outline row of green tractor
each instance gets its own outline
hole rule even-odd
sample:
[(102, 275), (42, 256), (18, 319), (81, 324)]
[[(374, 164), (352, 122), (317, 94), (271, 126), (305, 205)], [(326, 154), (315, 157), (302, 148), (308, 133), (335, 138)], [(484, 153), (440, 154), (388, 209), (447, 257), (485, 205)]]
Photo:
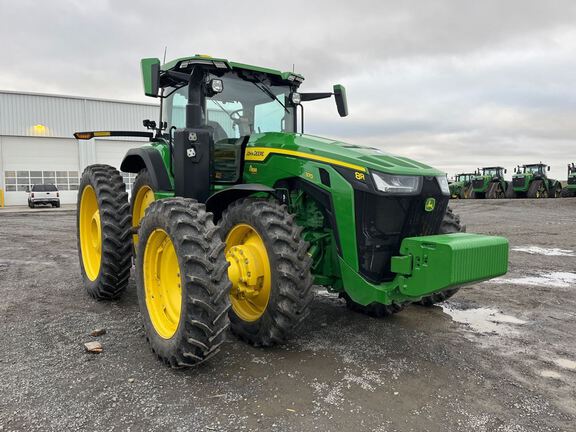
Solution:
[[(304, 111), (302, 104), (334, 96), (340, 117), (348, 115), (345, 87), (336, 84), (330, 92), (300, 92), (304, 77), (298, 74), (197, 55), (178, 59), (163, 65), (156, 58), (141, 61), (145, 94), (161, 100), (158, 121), (144, 120), (149, 131), (103, 131), (75, 133), (78, 140), (107, 136), (134, 136), (148, 138), (147, 144), (130, 149), (118, 167), (92, 164), (83, 171), (78, 194), (77, 232), (80, 267), (85, 288), (94, 299), (111, 300), (122, 296), (133, 273), (144, 332), (152, 350), (160, 360), (173, 367), (194, 366), (218, 354), (228, 331), (255, 347), (282, 344), (297, 332), (310, 313), (315, 284), (341, 296), (349, 309), (378, 317), (394, 314), (413, 302), (427, 307), (452, 297), (461, 286), (506, 274), (508, 266), (508, 242), (506, 238), (466, 233), (459, 217), (448, 207), (450, 193), (446, 173), (424, 164), (378, 150), (303, 133)], [(120, 171), (136, 173), (130, 199)]]
[(536, 164), (528, 164), (515, 167), (511, 182), (503, 178), (507, 171), (504, 167), (490, 167), (478, 168), (474, 173), (458, 173), (449, 183), (451, 197), (455, 199), (492, 199), (515, 198), (547, 198), (570, 197), (576, 196), (576, 167), (574, 163), (568, 165), (567, 182), (563, 188), (561, 182), (548, 177), (549, 166), (540, 162)]

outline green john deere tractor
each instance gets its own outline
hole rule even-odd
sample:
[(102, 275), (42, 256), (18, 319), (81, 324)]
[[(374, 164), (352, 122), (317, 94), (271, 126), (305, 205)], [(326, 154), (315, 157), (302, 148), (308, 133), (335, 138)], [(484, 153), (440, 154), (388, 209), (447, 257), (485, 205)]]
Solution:
[(502, 167), (486, 167), (484, 168), (478, 169), (477, 174), (472, 180), (472, 191), (471, 198), (482, 199), (482, 198), (493, 199), (498, 199), (505, 198), (508, 187), (508, 183), (504, 178), (504, 174), (508, 171)]
[(507, 239), (465, 233), (459, 218), (448, 208), (449, 192), (446, 174), (421, 163), (369, 148), (302, 133), (303, 103), (334, 96), (340, 117), (348, 114), (345, 88), (336, 84), (331, 92), (299, 93), (303, 76), (204, 56), (191, 56), (160, 65), (158, 59), (143, 59), (141, 63), (146, 96), (161, 98), (159, 121), (143, 121), (152, 132), (99, 131), (75, 133), (77, 139), (105, 136), (141, 136), (149, 138), (149, 143), (128, 151), (119, 168), (137, 174), (129, 200), (119, 171), (108, 165), (89, 165), (82, 174), (78, 197), (78, 235), (80, 262), (85, 287), (95, 299), (116, 299), (126, 288), (134, 255), (137, 294), (146, 336), (153, 350), (162, 361), (174, 367), (196, 365), (217, 353), (229, 325), (233, 333), (254, 346), (268, 346), (285, 341), (309, 315), (314, 283), (341, 295), (351, 309), (380, 317), (397, 312), (410, 302), (430, 305), (452, 296), (459, 286), (506, 274), (508, 261)]
[(576, 166), (573, 162), (572, 164), (568, 164), (567, 181), (566, 186), (562, 189), (561, 196), (564, 197), (576, 197)]
[(556, 198), (560, 197), (562, 188), (561, 183), (558, 181), (547, 177), (546, 171), (550, 171), (550, 167), (541, 163), (535, 164), (531, 164), (519, 166), (513, 170), (515, 173), (512, 178), (512, 186), (507, 195), (510, 198)]
[(467, 199), (471, 197), (472, 191), (472, 180), (476, 175), (476, 173), (462, 173), (460, 174), (456, 174), (453, 181), (449, 181), (449, 186), (451, 198), (462, 199)]

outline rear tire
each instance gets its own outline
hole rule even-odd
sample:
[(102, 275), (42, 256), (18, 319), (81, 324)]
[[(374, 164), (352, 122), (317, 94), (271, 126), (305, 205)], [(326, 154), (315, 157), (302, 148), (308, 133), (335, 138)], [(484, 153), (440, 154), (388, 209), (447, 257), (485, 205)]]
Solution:
[(562, 188), (560, 185), (556, 185), (554, 188), (554, 189), (553, 193), (549, 194), (549, 198), (560, 198), (562, 193)]
[(489, 188), (486, 194), (486, 198), (491, 199), (501, 199), (505, 197), (505, 192), (502, 188), (500, 182), (493, 182), (489, 187)]
[(511, 181), (508, 185), (506, 192), (506, 198), (511, 199), (517, 198), (517, 195), (513, 187), (512, 183)]
[(566, 198), (575, 196), (575, 192), (569, 189), (565, 188), (561, 190), (561, 196), (562, 198)]
[(230, 286), (226, 271), (228, 266), (224, 254), (224, 246), (218, 234), (218, 227), (213, 224), (211, 213), (206, 212), (205, 205), (190, 199), (178, 198), (168, 198), (151, 203), (141, 223), (139, 235), (138, 253), (136, 257), (136, 282), (139, 306), (146, 336), (152, 350), (162, 362), (172, 367), (189, 367), (204, 362), (219, 352), (228, 326), (228, 294)]
[[(466, 232), (466, 226), (461, 224), (460, 217), (454, 213), (451, 208), (448, 207), (440, 228), (439, 234), (448, 234), (462, 232)], [(424, 306), (429, 307), (446, 300), (454, 295), (459, 291), (459, 287), (455, 287), (424, 297), (419, 301), (414, 303)]]
[[(309, 314), (309, 306), (313, 297), (312, 287), (311, 260), (307, 253), (309, 244), (301, 238), (302, 228), (294, 224), (294, 216), (288, 213), (285, 205), (281, 205), (275, 201), (247, 198), (232, 203), (224, 213), (220, 223), (222, 240), (226, 243), (226, 255), (231, 264), (229, 274), (232, 281), (232, 289), (229, 294), (232, 305), (229, 315), (231, 331), (241, 339), (255, 346), (270, 346), (284, 342), (295, 332)], [(249, 275), (257, 270), (255, 286)], [(246, 252), (249, 259), (237, 261)], [(241, 280), (236, 275), (240, 273), (248, 278)], [(251, 268), (253, 262), (262, 262), (261, 266), (255, 264)], [(242, 262), (247, 265), (244, 269)]]
[(155, 200), (154, 192), (156, 192), (152, 186), (152, 183), (150, 175), (147, 169), (142, 169), (137, 175), (132, 187), (130, 203), (132, 222), (134, 233), (132, 238), (133, 244), (134, 255), (136, 254), (138, 241), (138, 229), (143, 218), (144, 217), (146, 208)]
[(542, 180), (534, 180), (531, 184), (527, 193), (527, 197), (530, 198), (536, 199), (543, 198), (547, 198), (548, 196), (548, 192), (546, 189)]
[(118, 297), (125, 291), (130, 275), (131, 262), (130, 217), (127, 195), (122, 177), (116, 169), (107, 165), (90, 165), (84, 171), (80, 181), (77, 205), (77, 232), (79, 259), (84, 285), (89, 294), (96, 299), (113, 299)]

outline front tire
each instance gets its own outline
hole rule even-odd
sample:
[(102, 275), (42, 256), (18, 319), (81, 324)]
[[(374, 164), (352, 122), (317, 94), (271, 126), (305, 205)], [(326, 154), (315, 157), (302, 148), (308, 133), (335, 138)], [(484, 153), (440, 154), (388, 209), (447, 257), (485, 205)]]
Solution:
[(113, 299), (118, 297), (125, 291), (130, 275), (131, 262), (130, 219), (129, 206), (122, 176), (115, 168), (107, 165), (90, 165), (84, 171), (80, 181), (77, 205), (77, 233), (79, 258), (84, 285), (89, 294), (96, 299)]
[(285, 206), (273, 201), (258, 199), (243, 199), (231, 204), (224, 213), (220, 224), (222, 238), (226, 244), (226, 257), (230, 264), (228, 273), (232, 283), (230, 294), (231, 308), (229, 314), (232, 332), (245, 341), (255, 346), (270, 346), (282, 343), (293, 334), (309, 314), (309, 306), (313, 297), (312, 287), (311, 260), (307, 253), (308, 245), (301, 237), (302, 229), (294, 223), (294, 216), (287, 213)]
[(212, 214), (207, 212), (204, 205), (190, 199), (172, 198), (152, 202), (140, 224), (138, 250), (136, 258), (136, 282), (139, 306), (147, 339), (153, 352), (166, 364), (175, 367), (185, 367), (197, 365), (216, 355), (225, 339), (225, 332), (228, 327), (227, 313), (229, 306), (227, 297), (230, 287), (226, 271), (228, 266), (224, 254), (224, 246), (218, 234), (218, 228), (212, 223)]

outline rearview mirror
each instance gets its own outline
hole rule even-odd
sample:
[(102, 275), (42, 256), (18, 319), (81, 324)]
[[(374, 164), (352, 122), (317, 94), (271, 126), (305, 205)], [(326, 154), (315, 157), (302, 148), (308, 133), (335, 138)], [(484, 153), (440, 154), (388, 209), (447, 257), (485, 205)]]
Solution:
[(550, 171), (550, 166), (548, 166), (547, 169), (547, 171)]
[(346, 92), (345, 87), (339, 84), (333, 85), (334, 94), (338, 112), (341, 117), (346, 117), (348, 114), (348, 110)]
[(517, 168), (514, 168), (514, 173), (518, 172), (517, 171)]
[(156, 58), (146, 58), (141, 60), (141, 68), (144, 87), (144, 91), (146, 96), (154, 97), (158, 97), (159, 86), (160, 76), (160, 60)]
[(504, 173), (506, 174), (507, 173), (507, 169), (504, 169)]

